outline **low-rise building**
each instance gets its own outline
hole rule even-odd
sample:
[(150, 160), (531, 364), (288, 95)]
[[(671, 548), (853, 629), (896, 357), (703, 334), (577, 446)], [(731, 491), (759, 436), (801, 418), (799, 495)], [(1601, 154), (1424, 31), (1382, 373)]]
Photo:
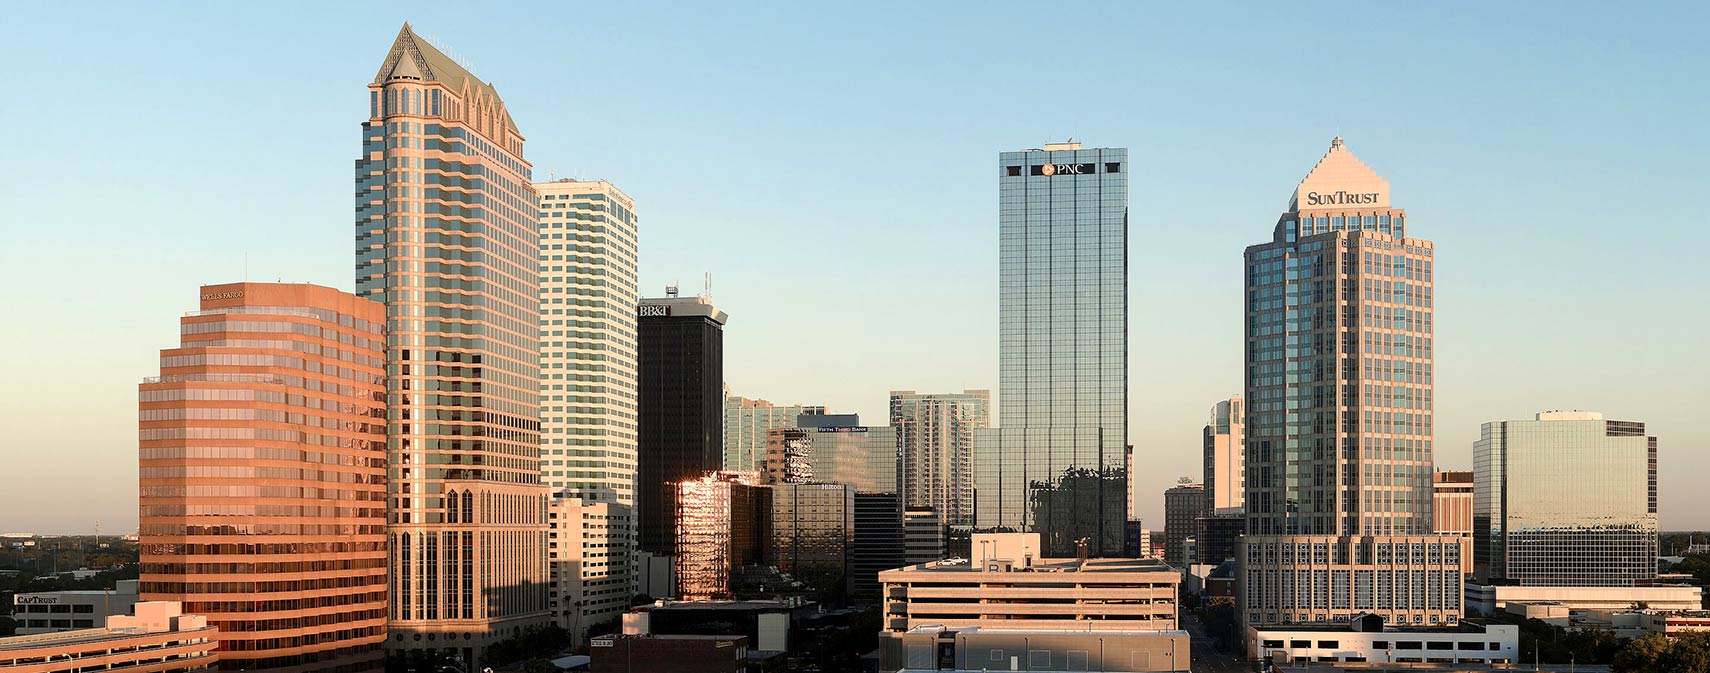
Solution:
[(1247, 640), (1250, 656), (1274, 662), (1299, 664), (1343, 662), (1369, 663), (1508, 664), (1518, 662), (1519, 626), (1476, 620), (1462, 620), (1453, 626), (1437, 627), (1387, 627), (1379, 615), (1364, 615), (1349, 623), (1303, 624), (1273, 626), (1249, 626)]
[(903, 564), (918, 564), (947, 558), (945, 527), (937, 511), (929, 508), (925, 509), (913, 508), (904, 510), (903, 518), (904, 552)]
[(165, 601), (134, 603), (135, 615), (115, 615), (106, 619), (106, 627), (0, 638), (0, 673), (76, 673), (101, 670), (133, 670), (151, 673), (176, 673), (212, 669), (219, 660), (215, 627), (209, 626), (205, 617), (181, 614), (181, 603)]
[(901, 633), (881, 632), (879, 642), (879, 669), (880, 673), (967, 671), (1101, 671), (1109, 673), (1144, 673), (1185, 671), (1190, 668), (1190, 638), (1186, 631), (1172, 630), (1108, 631), (1011, 629), (987, 627), (956, 627), (921, 626)]
[(1177, 592), (1181, 577), (1177, 571), (1153, 559), (1101, 558), (1039, 558), (1039, 535), (1035, 533), (974, 534), (972, 544), (975, 560), (949, 559), (881, 572), (884, 631), (902, 633), (927, 625), (954, 628), (974, 626), (1013, 629), (1111, 631), (1153, 631), (1177, 629)]
[(1645, 627), (1647, 631), (1672, 636), (1686, 632), (1710, 631), (1710, 611), (1695, 610), (1697, 611), (1685, 611), (1665, 612), (1653, 611), (1649, 612), (1645, 621)]
[(112, 616), (130, 614), (134, 605), (138, 602), (138, 580), (118, 580), (111, 590), (76, 590), (23, 593), (16, 594), (13, 599), (13, 617), (17, 624), (17, 635), (33, 635), (75, 629), (97, 628)]
[(560, 495), (551, 501), (547, 512), (550, 524), (548, 548), (549, 572), (549, 605), (557, 625), (570, 633), (573, 644), (585, 643), (589, 627), (618, 618), (630, 606), (632, 576), (636, 556), (633, 535), (635, 528), (634, 508), (611, 499), (595, 500)]
[(1519, 586), (1478, 584), (1470, 582), (1466, 584), (1465, 603), (1467, 613), (1489, 616), (1496, 615), (1512, 602), (1529, 603), (1558, 603), (1570, 609), (1621, 609), (1640, 604), (1649, 609), (1669, 611), (1702, 609), (1702, 588), (1697, 586), (1671, 585), (1619, 587), (1549, 586)]
[(615, 634), (591, 638), (590, 643), (590, 669), (592, 673), (633, 673), (643, 671), (671, 671), (675, 673), (737, 673), (747, 670), (748, 656), (748, 639), (744, 636), (694, 635), (639, 635)]

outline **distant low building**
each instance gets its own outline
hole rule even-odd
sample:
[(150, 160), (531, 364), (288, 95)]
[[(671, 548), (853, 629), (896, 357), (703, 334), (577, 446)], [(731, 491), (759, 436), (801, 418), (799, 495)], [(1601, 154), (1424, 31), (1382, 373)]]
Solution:
[(906, 509), (903, 516), (904, 554), (903, 563), (911, 565), (944, 559), (949, 556), (946, 543), (945, 528), (937, 511), (932, 509)]
[(1086, 631), (1075, 629), (1012, 629), (989, 627), (956, 627), (921, 626), (902, 633), (881, 632), (879, 643), (879, 673), (930, 671), (1099, 671), (1110, 673), (1142, 673), (1188, 671), (1191, 660), (1189, 634), (1180, 630)]
[(1385, 627), (1381, 615), (1367, 615), (1347, 623), (1305, 624), (1248, 627), (1249, 656), (1279, 664), (1334, 663), (1350, 662), (1355, 663), (1512, 664), (1518, 661), (1519, 626), (1465, 619), (1452, 627)]
[(138, 580), (118, 580), (112, 590), (76, 590), (45, 592), (20, 593), (13, 596), (13, 617), (17, 623), (17, 635), (31, 635), (78, 629), (96, 628), (112, 616), (130, 614), (133, 607), (138, 601)]
[(1492, 586), (1468, 582), (1465, 592), (1465, 605), (1468, 613), (1490, 616), (1502, 611), (1511, 603), (1556, 603), (1578, 610), (1626, 608), (1641, 604), (1646, 608), (1660, 610), (1697, 610), (1702, 608), (1703, 589), (1697, 586), (1667, 585), (1639, 587)]
[(635, 635), (617, 634), (594, 638), (590, 640), (591, 673), (633, 673), (641, 671), (671, 671), (675, 673), (739, 673), (746, 670), (749, 652), (748, 639), (743, 636), (691, 635)]

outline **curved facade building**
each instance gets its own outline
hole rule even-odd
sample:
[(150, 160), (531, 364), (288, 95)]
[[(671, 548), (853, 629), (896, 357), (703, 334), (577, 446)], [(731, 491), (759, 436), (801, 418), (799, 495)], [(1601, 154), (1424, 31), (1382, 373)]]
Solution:
[(433, 650), (476, 668), (485, 647), (547, 622), (547, 491), (540, 478), (539, 205), (521, 135), (494, 87), (480, 80), (404, 26), (369, 87), (370, 115), (363, 127), (363, 151), (356, 163), (356, 288), (359, 295), (386, 305), (389, 424), (390, 543), (392, 554), (391, 648)]
[(202, 287), (200, 308), (181, 319), (181, 345), (160, 352), (160, 374), (140, 385), (140, 595), (143, 601), (180, 601), (186, 614), (204, 615), (217, 632), (222, 669), (353, 670), (378, 666), (386, 628), (385, 463), (383, 309), (377, 304), (331, 288), (302, 284), (237, 283)]

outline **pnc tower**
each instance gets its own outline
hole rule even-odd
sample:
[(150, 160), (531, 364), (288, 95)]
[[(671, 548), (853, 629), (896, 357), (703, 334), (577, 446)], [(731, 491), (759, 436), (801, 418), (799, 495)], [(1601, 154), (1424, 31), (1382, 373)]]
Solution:
[(1391, 206), (1389, 183), (1355, 157), (1339, 137), (1296, 189), (1269, 240), (1245, 251), (1245, 532), (1236, 554), (1244, 572), (1240, 598), (1247, 623), (1347, 622), (1355, 614), (1379, 614), (1392, 624), (1439, 625), (1457, 622), (1461, 612), (1463, 539), (1433, 535), (1433, 243), (1406, 235), (1406, 211)]
[(977, 528), (1040, 533), (1044, 556), (1074, 556), (1078, 540), (1086, 539), (1093, 555), (1115, 556), (1121, 552), (1128, 502), (1126, 471), (1127, 397), (1127, 292), (1128, 169), (1126, 148), (1085, 148), (1073, 141), (1000, 154), (997, 170), (999, 193), (999, 428), (975, 430), (975, 516)]
[(370, 116), (363, 127), (363, 148), (356, 167), (356, 293), (385, 305), (389, 467), (390, 647), (395, 650), (432, 649), (477, 668), (484, 647), (546, 620), (546, 490), (540, 479), (539, 252), (538, 201), (523, 154), (523, 138), (496, 91), (404, 25), (369, 87)]

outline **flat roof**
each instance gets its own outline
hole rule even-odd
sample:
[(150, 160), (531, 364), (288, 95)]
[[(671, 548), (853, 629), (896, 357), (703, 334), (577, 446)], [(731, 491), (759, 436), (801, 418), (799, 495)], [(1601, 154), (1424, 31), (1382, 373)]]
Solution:
[(1136, 572), (1162, 572), (1176, 575), (1177, 570), (1157, 559), (1141, 558), (1095, 558), (1083, 560), (1074, 558), (1044, 558), (1035, 560), (1030, 567), (1013, 566), (1010, 571), (992, 571), (973, 565), (966, 559), (949, 559), (902, 567), (891, 571), (926, 572), (990, 572), (1045, 573), (1082, 572), (1095, 573)]
[(788, 610), (815, 604), (810, 602), (800, 606), (794, 606), (778, 601), (754, 600), (733, 600), (729, 601), (686, 601), (672, 602), (662, 606), (637, 606), (635, 610), (642, 611), (677, 610), (705, 610), (709, 609), (732, 610)]
[(122, 629), (96, 628), (0, 638), (0, 651), (20, 650), (51, 646), (91, 643), (120, 639), (154, 635), (166, 636), (177, 634), (215, 630), (215, 626), (208, 626), (203, 628), (153, 631), (146, 631), (138, 629)]
[(1385, 625), (1382, 631), (1354, 631), (1350, 623), (1320, 623), (1255, 626), (1251, 627), (1256, 633), (1281, 632), (1367, 633), (1380, 636), (1384, 634), (1412, 634), (1419, 635), (1465, 633), (1486, 633), (1489, 626), (1507, 624), (1477, 619), (1462, 619), (1458, 623), (1433, 626), (1400, 625), (1394, 626)]
[(948, 627), (940, 625), (922, 624), (902, 633), (907, 634), (953, 632), (960, 633), (975, 633), (999, 635), (1020, 635), (1025, 634), (1046, 635), (1127, 635), (1146, 636), (1150, 635), (1171, 636), (1190, 636), (1187, 630), (1149, 630), (1143, 629), (1121, 630), (1055, 629), (1010, 628), (981, 626), (962, 626)]

